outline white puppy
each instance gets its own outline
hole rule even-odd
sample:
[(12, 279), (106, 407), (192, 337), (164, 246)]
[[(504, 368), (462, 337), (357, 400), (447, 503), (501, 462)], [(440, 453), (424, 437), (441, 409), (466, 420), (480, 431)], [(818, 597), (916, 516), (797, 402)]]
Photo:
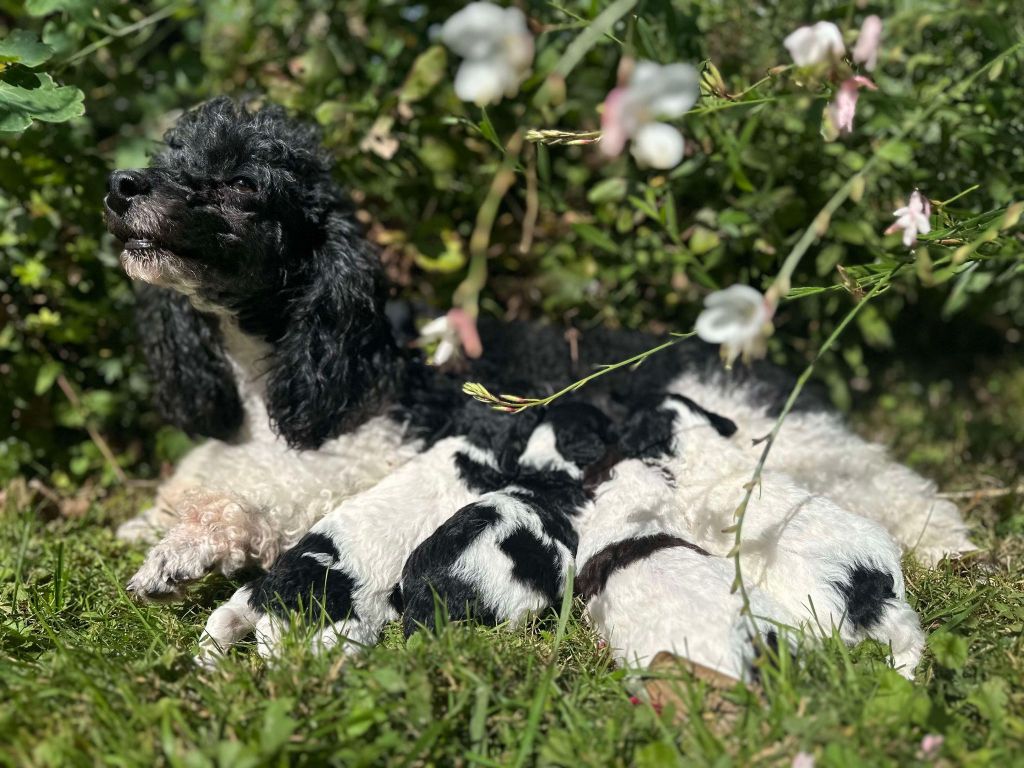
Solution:
[(727, 675), (748, 681), (757, 677), (756, 662), (765, 645), (778, 651), (778, 626), (789, 623), (789, 615), (763, 591), (755, 587), (748, 589), (753, 617), (741, 614), (742, 598), (731, 592), (733, 562), (713, 556), (691, 542), (685, 519), (678, 514), (672, 484), (661, 469), (637, 459), (628, 459), (615, 466), (613, 478), (599, 488), (593, 505), (582, 521), (576, 586), (587, 605), (592, 624), (607, 641), (616, 659), (626, 665), (647, 665), (659, 651), (668, 651)]
[[(918, 617), (907, 602), (900, 564), (900, 549), (880, 524), (843, 510), (831, 500), (808, 491), (788, 475), (768, 469), (752, 495), (743, 521), (740, 562), (745, 585), (762, 588), (797, 622), (823, 633), (837, 627), (843, 639), (851, 644), (869, 637), (891, 645), (895, 667), (911, 678), (925, 644)], [(734, 442), (735, 425), (729, 420), (708, 411), (683, 396), (670, 395), (659, 409), (638, 414), (623, 440), (628, 449), (654, 463), (674, 485), (671, 504), (661, 504), (658, 518), (668, 518), (669, 531), (684, 531), (690, 541), (714, 555), (727, 556), (734, 547), (734, 513), (741, 502), (752, 472), (747, 450)]]

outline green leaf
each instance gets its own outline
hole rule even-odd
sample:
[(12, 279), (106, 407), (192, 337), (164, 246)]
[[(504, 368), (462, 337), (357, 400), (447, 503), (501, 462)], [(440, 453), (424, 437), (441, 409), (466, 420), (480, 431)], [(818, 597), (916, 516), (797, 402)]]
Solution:
[(864, 307), (857, 318), (857, 322), (866, 343), (870, 346), (876, 348), (891, 348), (894, 342), (889, 324), (874, 305), (869, 305)]
[(719, 245), (721, 240), (717, 233), (711, 230), (701, 226), (695, 226), (687, 245), (694, 254), (699, 256), (709, 252)]
[(628, 188), (628, 182), (626, 178), (617, 177), (602, 180), (591, 188), (587, 195), (588, 202), (595, 205), (607, 202), (617, 202), (624, 199)]
[(916, 687), (894, 670), (886, 669), (880, 672), (879, 686), (865, 706), (864, 711), (865, 717), (897, 723), (926, 723), (931, 709), (931, 703), (927, 694)]
[(577, 234), (585, 240), (595, 246), (612, 254), (618, 254), (621, 248), (606, 234), (592, 225), (585, 223), (577, 223), (572, 225)]
[(957, 670), (962, 669), (967, 660), (969, 644), (966, 638), (948, 631), (941, 631), (933, 634), (928, 638), (928, 645), (939, 664), (949, 669)]
[(461, 270), (465, 265), (467, 260), (463, 247), (462, 241), (454, 231), (446, 230), (441, 233), (441, 238), (444, 244), (444, 250), (436, 257), (429, 256), (417, 250), (414, 257), (416, 264), (427, 272), (452, 273)]
[(433, 45), (416, 58), (399, 92), (400, 101), (410, 103), (418, 101), (426, 96), (444, 77), (446, 72), (447, 56), (445, 48), (440, 45)]
[(38, 396), (46, 393), (52, 386), (62, 369), (61, 365), (55, 361), (51, 360), (43, 364), (37, 372), (34, 388), (34, 394)]
[(0, 81), (0, 132), (10, 132), (21, 131), (29, 127), (33, 120), (55, 123), (63, 122), (84, 114), (84, 94), (77, 88), (69, 86), (57, 86), (48, 74), (39, 73), (30, 76), (39, 82), (37, 87), (25, 88)]
[(49, 60), (53, 53), (53, 48), (41, 42), (35, 34), (24, 30), (15, 30), (0, 42), (0, 70), (7, 63), (17, 63), (27, 67), (35, 67)]
[(497, 132), (487, 113), (486, 109), (481, 109), (481, 121), (478, 126), (483, 136), (501, 151), (505, 151), (498, 136)]
[(878, 156), (888, 161), (895, 167), (900, 167), (908, 164), (912, 161), (914, 153), (913, 147), (906, 143), (899, 141), (891, 140), (883, 145), (878, 151)]
[(1007, 681), (999, 677), (994, 677), (984, 682), (968, 696), (967, 701), (975, 706), (981, 715), (995, 727), (999, 729), (1005, 719), (1008, 700)]
[(298, 722), (289, 714), (294, 702), (288, 698), (283, 698), (269, 703), (264, 713), (264, 723), (260, 734), (261, 750), (266, 755), (274, 754), (285, 745), (298, 726)]
[(38, 17), (43, 16), (59, 11), (71, 11), (86, 6), (86, 3), (81, 0), (26, 0), (25, 9), (29, 15)]

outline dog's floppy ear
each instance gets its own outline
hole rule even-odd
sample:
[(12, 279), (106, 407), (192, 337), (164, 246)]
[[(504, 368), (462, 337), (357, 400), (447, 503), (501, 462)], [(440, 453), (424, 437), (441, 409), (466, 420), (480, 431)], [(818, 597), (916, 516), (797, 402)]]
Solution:
[(135, 283), (136, 299), (135, 317), (140, 342), (151, 373), (155, 406), (163, 419), (193, 435), (229, 440), (242, 425), (243, 411), (232, 369), (224, 353), (217, 324), (194, 308), (187, 297), (179, 293), (145, 283)]
[(300, 265), (300, 273), (289, 288), (287, 319), (282, 336), (277, 340), (267, 385), (268, 413), (278, 433), (294, 448), (315, 449), (327, 439), (352, 429), (379, 410), (385, 399), (396, 390), (401, 369), (384, 307), (385, 291), (381, 265), (346, 210), (341, 207), (327, 214), (323, 242), (313, 247), (310, 257)]

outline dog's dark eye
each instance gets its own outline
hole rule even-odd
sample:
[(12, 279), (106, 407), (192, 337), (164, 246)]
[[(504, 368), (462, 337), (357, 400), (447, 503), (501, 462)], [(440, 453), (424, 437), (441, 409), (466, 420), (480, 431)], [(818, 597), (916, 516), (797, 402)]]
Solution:
[(256, 182), (252, 178), (244, 176), (239, 176), (232, 179), (229, 183), (230, 186), (237, 191), (244, 192), (252, 192), (256, 191)]

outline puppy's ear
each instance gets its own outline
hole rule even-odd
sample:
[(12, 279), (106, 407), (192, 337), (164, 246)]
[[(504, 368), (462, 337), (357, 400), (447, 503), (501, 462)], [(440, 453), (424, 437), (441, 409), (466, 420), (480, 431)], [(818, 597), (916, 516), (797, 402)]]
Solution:
[(242, 425), (243, 411), (232, 369), (224, 353), (216, 324), (193, 307), (186, 296), (176, 292), (144, 283), (136, 283), (136, 323), (140, 342), (151, 373), (155, 406), (163, 419), (193, 435), (229, 440)]
[(328, 213), (323, 229), (324, 239), (299, 266), (300, 273), (290, 283), (286, 324), (282, 336), (276, 341), (273, 363), (268, 380), (268, 413), (275, 428), (293, 448), (314, 449), (330, 438), (353, 429), (379, 410), (386, 398), (396, 391), (401, 368), (384, 307), (385, 291), (381, 264), (344, 208)]

